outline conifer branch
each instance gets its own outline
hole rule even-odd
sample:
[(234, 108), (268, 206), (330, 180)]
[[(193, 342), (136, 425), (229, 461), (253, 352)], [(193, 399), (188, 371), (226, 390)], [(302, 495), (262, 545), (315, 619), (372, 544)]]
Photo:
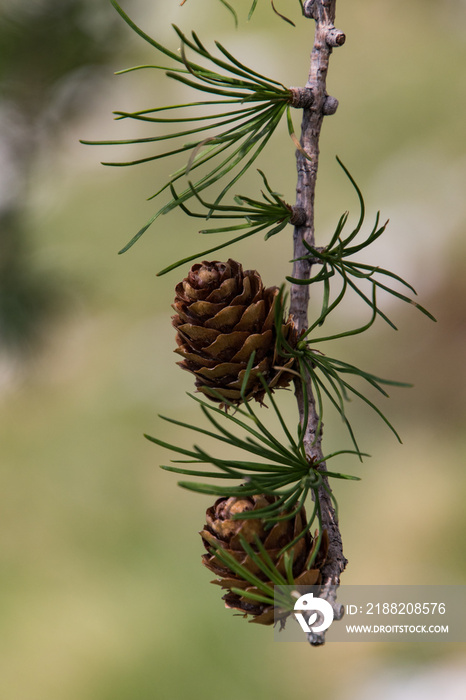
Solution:
[[(166, 76), (207, 94), (199, 101), (128, 112), (116, 112), (116, 116), (159, 124), (181, 124), (171, 132), (129, 141), (103, 141), (91, 143), (155, 143), (187, 137), (194, 139), (175, 149), (116, 165), (128, 165), (156, 160), (190, 151), (189, 162), (171, 175), (154, 197), (169, 189), (172, 199), (158, 210), (121, 252), (128, 249), (160, 215), (179, 207), (186, 215), (210, 222), (199, 234), (234, 233), (234, 237), (170, 264), (157, 274), (161, 275), (262, 231), (266, 240), (290, 224), (294, 231), (289, 319), (285, 311), (284, 288), (265, 288), (256, 270), (246, 270), (235, 260), (196, 263), (175, 289), (174, 318), (181, 367), (195, 375), (196, 386), (208, 401), (193, 397), (210, 425), (206, 429), (165, 417), (167, 422), (219, 441), (223, 454), (217, 457), (196, 444), (190, 449), (147, 435), (150, 441), (185, 458), (171, 461), (176, 464), (210, 465), (215, 471), (163, 464), (165, 470), (187, 476), (222, 480), (220, 485), (185, 481), (179, 483), (189, 490), (221, 497), (208, 512), (211, 525), (201, 534), (209, 554), (204, 564), (222, 578), (217, 583), (229, 591), (224, 598), (226, 605), (252, 615), (259, 624), (273, 624), (273, 608), (289, 608), (290, 601), (273, 602), (271, 584), (320, 583), (320, 596), (332, 604), (335, 620), (343, 615), (335, 595), (346, 564), (338, 520), (337, 503), (328, 482), (333, 478), (353, 480), (359, 478), (326, 469), (326, 460), (346, 452), (363, 457), (344, 409), (347, 398), (354, 394), (375, 411), (398, 438), (394, 428), (376, 405), (353, 385), (353, 379), (364, 381), (387, 397), (384, 385), (409, 386), (385, 379), (315, 349), (316, 344), (362, 333), (379, 317), (396, 328), (377, 303), (377, 290), (390, 293), (435, 320), (426, 309), (398, 289), (415, 294), (414, 288), (392, 271), (351, 259), (382, 235), (387, 224), (379, 225), (379, 212), (372, 230), (362, 242), (355, 241), (364, 224), (365, 206), (361, 191), (345, 166), (339, 163), (356, 191), (361, 211), (355, 229), (342, 235), (349, 213), (343, 213), (327, 247), (315, 247), (314, 204), (319, 155), (319, 140), (324, 117), (335, 113), (339, 102), (326, 93), (326, 80), (331, 52), (345, 42), (345, 34), (334, 26), (336, 0), (299, 0), (304, 17), (315, 20), (315, 33), (307, 85), (287, 88), (247, 67), (216, 42), (219, 55), (208, 51), (193, 31), (190, 38), (174, 27), (182, 46), (176, 54), (142, 31), (113, 0), (110, 0), (128, 26), (176, 66), (136, 66), (166, 71)], [(297, 146), (297, 202), (291, 207), (270, 185), (263, 171), (262, 200), (237, 194), (232, 204), (225, 196), (257, 158), (285, 114), (290, 137)], [(243, 523), (260, 522), (265, 535), (287, 522), (287, 536), (271, 558), (266, 540), (237, 538), (246, 559), (241, 564), (228, 550), (229, 537), (217, 540), (212, 518), (219, 520), (221, 533), (226, 516), (238, 535)], [(331, 335), (314, 333), (342, 301), (347, 291), (355, 293), (371, 308), (371, 317), (361, 326)], [(336, 450), (325, 456), (322, 450), (323, 404), (328, 401), (340, 413), (353, 442), (354, 450)], [(293, 377), (299, 417), (297, 436), (289, 429), (272, 393), (288, 386)], [(280, 437), (263, 422), (249, 403), (253, 398), (262, 405), (267, 400), (278, 423)], [(322, 282), (322, 309), (312, 323), (308, 323), (309, 286)], [(290, 108), (303, 110), (300, 142), (295, 136)], [(227, 180), (214, 202), (204, 190)], [(324, 633), (308, 633), (310, 645), (324, 644)], [(309, 493), (315, 502), (308, 522), (303, 505)], [(313, 547), (293, 563), (294, 546)], [(243, 459), (233, 459), (230, 449), (243, 451)], [(309, 532), (315, 520), (318, 528), (314, 539)], [(187, 180), (187, 188), (179, 192), (179, 181)], [(224, 0), (219, 0), (236, 16), (234, 8)], [(212, 568), (211, 556), (223, 566)], [(192, 107), (202, 110), (190, 117)], [(334, 279), (341, 290), (335, 295)], [(252, 0), (251, 16), (258, 0)]]
[[(319, 141), (324, 116), (335, 112), (338, 102), (326, 93), (326, 80), (330, 56), (334, 47), (341, 46), (345, 40), (345, 35), (334, 27), (336, 0), (307, 0), (303, 5), (304, 16), (315, 20), (315, 34), (308, 79), (306, 86), (312, 93), (312, 103), (304, 108), (301, 132), (301, 146), (307, 157), (299, 149), (296, 153), (297, 163), (297, 194), (296, 205), (307, 213), (306, 223), (294, 228), (293, 279), (307, 279), (311, 277), (312, 260), (306, 257), (307, 246), (315, 247), (314, 210), (315, 189), (319, 157)], [(338, 520), (330, 494), (330, 488), (325, 477), (319, 493), (319, 498), (322, 511), (322, 526), (327, 529), (329, 537), (329, 553), (322, 571), (323, 596), (327, 598), (334, 608), (335, 619), (341, 617), (341, 607), (336, 602), (332, 587), (338, 586), (347, 561), (344, 555)], [(295, 380), (295, 391), (302, 424), (307, 418), (307, 424), (304, 434), (304, 442), (307, 455), (310, 459), (319, 461), (322, 471), (322, 423), (318, 414), (310, 376), (307, 374), (304, 391), (301, 379)], [(290, 311), (299, 334), (305, 332), (308, 327), (307, 313), (309, 300), (309, 285), (292, 284), (290, 296)], [(323, 633), (308, 635), (311, 645), (323, 644), (325, 639)]]

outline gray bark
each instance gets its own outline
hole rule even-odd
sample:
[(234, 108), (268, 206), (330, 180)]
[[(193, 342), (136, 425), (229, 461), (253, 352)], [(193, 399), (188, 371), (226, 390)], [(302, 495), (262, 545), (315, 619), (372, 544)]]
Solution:
[[(294, 226), (294, 259), (307, 254), (303, 241), (315, 246), (314, 211), (315, 190), (319, 158), (319, 140), (324, 116), (335, 112), (339, 102), (326, 94), (326, 80), (330, 56), (334, 47), (341, 46), (345, 40), (345, 35), (334, 26), (336, 0), (308, 0), (304, 4), (304, 15), (315, 20), (315, 36), (311, 56), (309, 76), (304, 91), (296, 89), (296, 103), (304, 103), (306, 93), (312, 95), (303, 106), (303, 115), (301, 131), (301, 146), (310, 159), (297, 150), (297, 188), (296, 207), (306, 211), (306, 220), (302, 225)], [(342, 541), (338, 522), (331, 498), (322, 486), (318, 491), (322, 512), (322, 527), (329, 532), (329, 553), (322, 571), (322, 594), (333, 606), (335, 619), (341, 618), (342, 608), (336, 601), (334, 592), (347, 563), (343, 553)], [(308, 376), (306, 384), (309, 409), (309, 414), (304, 440), (307, 455), (311, 461), (322, 460), (322, 424), (320, 428), (311, 382)], [(299, 334), (308, 328), (309, 285), (292, 285), (290, 296), (290, 311)], [(311, 275), (312, 259), (294, 262), (293, 277), (307, 280)], [(304, 419), (304, 397), (301, 380), (295, 380), (295, 391), (302, 425)], [(307, 635), (312, 646), (323, 644), (325, 639), (324, 633)], [(325, 471), (326, 467), (323, 462), (318, 469)], [(328, 481), (324, 476), (324, 484), (329, 488)]]

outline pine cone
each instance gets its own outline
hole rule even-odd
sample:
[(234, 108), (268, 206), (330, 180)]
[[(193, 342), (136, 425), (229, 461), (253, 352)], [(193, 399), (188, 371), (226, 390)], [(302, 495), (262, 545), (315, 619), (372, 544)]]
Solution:
[[(273, 586), (257, 565), (243, 549), (240, 540), (240, 535), (257, 551), (254, 536), (258, 536), (275, 566), (281, 574), (285, 575), (284, 555), (279, 556), (280, 550), (294, 539), (304, 528), (307, 521), (304, 506), (293, 518), (276, 522), (271, 529), (266, 530), (262, 518), (232, 520), (233, 515), (244, 512), (258, 510), (274, 502), (276, 497), (265, 495), (256, 495), (251, 497), (237, 498), (220, 498), (206, 512), (207, 523), (201, 534), (205, 546), (208, 551), (214, 546), (223, 548), (241, 564), (259, 578)], [(274, 624), (274, 607), (231, 592), (231, 588), (237, 588), (255, 593), (261, 593), (256, 587), (233, 572), (216, 556), (209, 553), (202, 556), (203, 564), (221, 578), (212, 582), (228, 590), (224, 598), (226, 607), (239, 610), (246, 615), (253, 615), (251, 622), (267, 625)], [(328, 548), (328, 537), (325, 529), (317, 556), (312, 569), (306, 568), (314, 552), (316, 541), (308, 531), (288, 550), (293, 556), (293, 575), (295, 584), (307, 586), (318, 585), (321, 580), (321, 568), (324, 564)], [(291, 613), (287, 612), (282, 616), (282, 620)]]
[[(174, 351), (183, 357), (183, 361), (177, 364), (196, 375), (196, 388), (214, 400), (219, 400), (209, 394), (209, 388), (216, 390), (223, 397), (234, 403), (241, 403), (241, 389), (246, 367), (251, 355), (255, 350), (255, 364), (251, 371), (246, 389), (246, 397), (261, 401), (265, 394), (264, 388), (257, 374), (261, 372), (270, 389), (288, 386), (291, 376), (287, 371), (293, 364), (294, 360), (281, 357), (276, 350), (276, 334), (274, 312), (278, 291), (277, 287), (264, 288), (260, 275), (254, 270), (243, 271), (241, 264), (230, 259), (225, 263), (216, 261), (193, 265), (187, 277), (176, 286), (176, 295), (173, 306), (177, 314), (171, 319), (177, 331), (178, 348)], [(296, 337), (292, 322), (282, 322), (281, 330), (284, 337), (292, 346), (296, 344)]]

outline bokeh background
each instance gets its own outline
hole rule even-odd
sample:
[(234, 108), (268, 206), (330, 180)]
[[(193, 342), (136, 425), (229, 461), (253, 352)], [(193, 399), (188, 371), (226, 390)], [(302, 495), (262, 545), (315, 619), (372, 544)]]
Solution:
[[(102, 167), (99, 162), (149, 154), (134, 147), (86, 147), (78, 139), (109, 139), (151, 134), (149, 129), (112, 120), (112, 109), (135, 110), (193, 98), (154, 70), (114, 77), (112, 72), (131, 65), (161, 62), (160, 56), (127, 28), (106, 0), (0, 0), (0, 406), (1, 512), (0, 683), (4, 700), (117, 700), (196, 697), (232, 699), (384, 698), (457, 700), (466, 688), (465, 645), (453, 644), (331, 644), (319, 649), (274, 643), (272, 631), (250, 624), (226, 610), (201, 561), (199, 534), (210, 499), (178, 489), (174, 476), (159, 469), (171, 456), (142, 438), (143, 431), (192, 444), (193, 434), (180, 433), (158, 418), (159, 413), (202, 424), (186, 392), (192, 389), (191, 378), (176, 367), (170, 321), (173, 287), (185, 270), (156, 279), (155, 273), (171, 261), (201, 248), (196, 223), (174, 212), (156, 223), (133, 249), (121, 257), (116, 253), (156, 209), (147, 199), (175, 166), (167, 161), (132, 169)], [(382, 406), (403, 437), (401, 446), (378, 418), (354, 402), (351, 411), (362, 448), (374, 456), (362, 464), (342, 457), (337, 466), (364, 479), (336, 485), (348, 566), (343, 580), (349, 584), (465, 584), (466, 340), (466, 163), (465, 132), (466, 2), (462, 0), (372, 0), (338, 4), (338, 24), (348, 40), (331, 58), (329, 92), (341, 101), (337, 114), (325, 121), (317, 199), (318, 243), (324, 244), (343, 210), (357, 214), (357, 201), (335, 160), (337, 154), (350, 169), (365, 195), (370, 226), (378, 208), (391, 225), (370, 256), (415, 284), (420, 300), (438, 319), (436, 325), (409, 306), (384, 300), (398, 333), (379, 322), (367, 334), (339, 343), (332, 352), (381, 376), (414, 383), (413, 389), (395, 389)], [(170, 22), (198, 31), (205, 43), (218, 39), (249, 65), (289, 85), (305, 84), (313, 26), (299, 15), (299, 2), (276, 2), (277, 8), (296, 20), (296, 29), (278, 19), (265, 0), (247, 23), (248, 0), (230, 0), (241, 17), (238, 31), (219, 0), (188, 0), (182, 8), (173, 0), (124, 0), (124, 9), (151, 34), (177, 48)], [(224, 252), (259, 270), (267, 284), (279, 284), (290, 271), (291, 238), (286, 231), (270, 241), (252, 240)], [(293, 148), (284, 125), (259, 163), (276, 189), (292, 202), (295, 180)], [(350, 445), (340, 422), (328, 412), (325, 442), (327, 452)], [(367, 318), (364, 308), (348, 304), (329, 329), (349, 328)], [(259, 177), (251, 171), (238, 191), (257, 193)], [(292, 398), (283, 396), (290, 420), (294, 420)]]

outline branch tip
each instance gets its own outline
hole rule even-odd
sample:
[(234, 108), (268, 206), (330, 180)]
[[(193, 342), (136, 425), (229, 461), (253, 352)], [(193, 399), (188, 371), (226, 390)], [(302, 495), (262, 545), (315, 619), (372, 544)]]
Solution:
[(306, 0), (303, 5), (303, 15), (308, 18), (315, 18), (314, 9), (315, 11), (315, 0)]

